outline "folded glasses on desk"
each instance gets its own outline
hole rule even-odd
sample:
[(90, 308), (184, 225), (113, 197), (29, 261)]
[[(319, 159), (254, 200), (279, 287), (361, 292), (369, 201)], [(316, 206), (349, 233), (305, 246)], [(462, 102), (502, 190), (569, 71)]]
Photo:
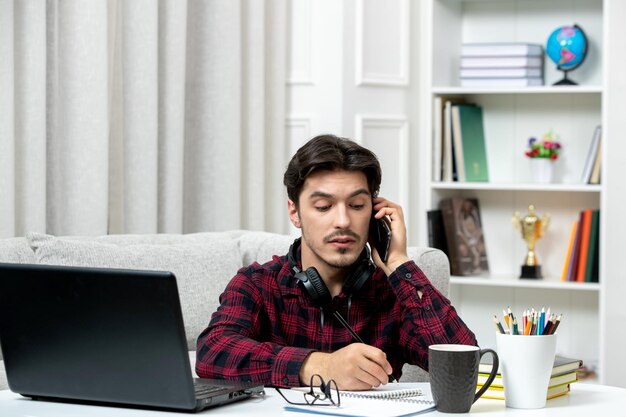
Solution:
[(295, 402), (289, 399), (282, 393), (280, 388), (275, 388), (278, 392), (289, 404), (296, 405), (325, 406), (340, 406), (340, 396), (338, 387), (335, 381), (331, 379), (327, 383), (319, 374), (314, 374), (311, 378), (309, 386), (309, 390), (303, 393), (304, 399), (305, 402)]

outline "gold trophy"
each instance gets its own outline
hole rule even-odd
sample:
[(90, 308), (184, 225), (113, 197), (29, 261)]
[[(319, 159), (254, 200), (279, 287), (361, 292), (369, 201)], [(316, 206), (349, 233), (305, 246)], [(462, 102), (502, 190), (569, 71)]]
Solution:
[(550, 219), (550, 215), (546, 214), (541, 218), (537, 217), (534, 205), (530, 204), (528, 208), (528, 214), (522, 218), (519, 212), (515, 212), (512, 219), (514, 227), (520, 231), (523, 239), (527, 242), (527, 252), (524, 263), (521, 267), (521, 273), (520, 278), (533, 278), (535, 279), (542, 278), (541, 269), (535, 253), (535, 246), (537, 242), (542, 236), (548, 227)]

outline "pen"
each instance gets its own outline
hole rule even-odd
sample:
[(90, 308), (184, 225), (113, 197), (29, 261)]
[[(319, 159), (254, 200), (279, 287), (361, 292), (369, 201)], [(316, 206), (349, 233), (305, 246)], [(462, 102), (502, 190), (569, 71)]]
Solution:
[[(334, 317), (344, 326), (355, 340), (361, 343), (365, 343), (360, 337), (351, 327), (337, 311), (333, 312)], [(389, 376), (389, 382), (393, 382), (397, 383), (397, 381), (394, 376), (391, 373)]]

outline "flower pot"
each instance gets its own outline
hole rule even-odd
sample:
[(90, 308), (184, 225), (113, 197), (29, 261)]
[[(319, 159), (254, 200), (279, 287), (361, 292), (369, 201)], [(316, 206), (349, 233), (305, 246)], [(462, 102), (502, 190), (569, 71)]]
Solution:
[(554, 161), (548, 158), (531, 158), (531, 167), (532, 177), (535, 183), (540, 183), (547, 184), (552, 183), (553, 179)]

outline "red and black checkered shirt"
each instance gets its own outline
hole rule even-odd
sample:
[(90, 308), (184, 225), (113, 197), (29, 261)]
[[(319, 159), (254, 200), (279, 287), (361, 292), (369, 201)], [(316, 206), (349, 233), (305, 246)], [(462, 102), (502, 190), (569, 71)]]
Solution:
[[(325, 312), (323, 319), (320, 307), (315, 305), (294, 276), (285, 255), (262, 265), (255, 263), (238, 271), (220, 297), (220, 307), (212, 316), (209, 326), (198, 337), (196, 371), (199, 377), (248, 381), (280, 387), (300, 386), (299, 372), (305, 357), (313, 351), (333, 352), (354, 342), (350, 333), (332, 315), (332, 309), (338, 310), (364, 342), (379, 348), (386, 353), (396, 379), (400, 377), (403, 363), (411, 363), (428, 370), (428, 345), (448, 343), (477, 345), (474, 334), (459, 317), (449, 302), (430, 282), (412, 260), (404, 264), (388, 277), (378, 267), (362, 288), (350, 297), (343, 293), (333, 299), (330, 310)], [(421, 300), (416, 293), (418, 289), (424, 293)]]

